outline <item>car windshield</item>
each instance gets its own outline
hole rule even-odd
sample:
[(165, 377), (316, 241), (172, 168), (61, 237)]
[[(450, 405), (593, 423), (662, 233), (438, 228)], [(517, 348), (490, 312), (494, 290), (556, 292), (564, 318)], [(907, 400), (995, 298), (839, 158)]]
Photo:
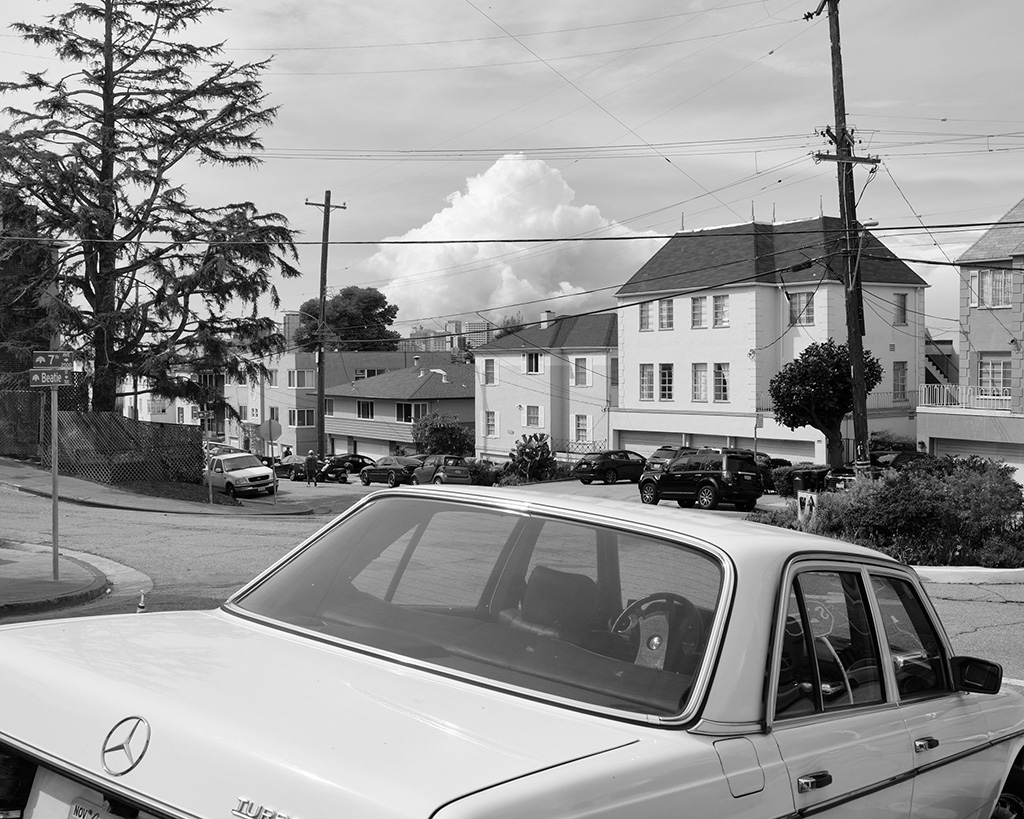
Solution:
[(264, 465), (255, 455), (247, 455), (226, 459), (224, 462), (225, 469), (230, 472), (253, 467), (259, 467)]
[(678, 448), (672, 447), (661, 447), (652, 454), (651, 459), (659, 458), (662, 459), (670, 459), (676, 456), (675, 455)]
[(603, 453), (591, 453), (583, 456), (582, 460), (589, 461), (598, 461), (602, 460), (607, 456)]
[(457, 500), (393, 495), (371, 498), (233, 602), (244, 610), (334, 639), (444, 670), (606, 709), (666, 716), (685, 710), (696, 675), (703, 666), (723, 587), (723, 568), (715, 557), (694, 547), (616, 528), (612, 523), (588, 522)]

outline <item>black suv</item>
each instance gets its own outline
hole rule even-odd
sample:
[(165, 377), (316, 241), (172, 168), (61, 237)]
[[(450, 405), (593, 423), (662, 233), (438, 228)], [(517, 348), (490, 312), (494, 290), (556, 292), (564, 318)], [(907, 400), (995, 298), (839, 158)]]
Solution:
[(659, 448), (647, 458), (646, 469), (650, 471), (658, 471), (664, 468), (667, 463), (685, 454), (697, 452), (697, 448), (689, 446), (673, 445), (664, 445)]
[(646, 467), (646, 460), (640, 454), (627, 450), (609, 450), (587, 454), (574, 465), (571, 475), (585, 484), (590, 484), (596, 479), (608, 484), (613, 484), (622, 478), (627, 479), (634, 483), (638, 482)]
[(646, 504), (656, 504), (662, 499), (674, 499), (682, 507), (697, 505), (704, 509), (715, 509), (721, 501), (732, 504), (742, 511), (752, 511), (763, 492), (761, 473), (755, 461), (755, 454), (752, 450), (725, 449), (702, 449), (679, 456), (657, 471), (646, 471), (640, 480), (639, 489), (641, 501)]

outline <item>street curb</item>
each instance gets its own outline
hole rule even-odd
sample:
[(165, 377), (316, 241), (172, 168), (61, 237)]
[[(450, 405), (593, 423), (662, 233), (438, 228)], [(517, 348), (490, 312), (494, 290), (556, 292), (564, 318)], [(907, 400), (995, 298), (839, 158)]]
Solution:
[(922, 581), (937, 584), (981, 584), (985, 585), (1018, 584), (1024, 583), (1024, 568), (1011, 568), (1007, 569), (976, 567), (955, 567), (913, 566)]
[[(59, 495), (58, 501), (96, 508), (108, 508), (164, 514), (206, 515), (211, 516), (218, 515), (253, 516), (257, 517), (268, 516), (299, 516), (316, 514), (312, 507), (305, 506), (293, 510), (253, 511), (251, 507), (236, 507), (210, 508), (206, 505), (195, 504), (195, 508), (179, 509), (163, 509), (152, 506), (129, 506), (111, 501), (103, 501)], [(37, 490), (0, 480), (0, 485), (10, 486), (20, 492), (38, 497), (51, 498), (52, 492)]]
[(75, 564), (92, 575), (93, 579), (88, 586), (78, 591), (32, 601), (6, 604), (0, 604), (0, 616), (36, 614), (57, 609), (68, 608), (90, 602), (102, 596), (110, 585), (106, 575), (90, 564), (86, 562), (61, 553), (61, 559)]

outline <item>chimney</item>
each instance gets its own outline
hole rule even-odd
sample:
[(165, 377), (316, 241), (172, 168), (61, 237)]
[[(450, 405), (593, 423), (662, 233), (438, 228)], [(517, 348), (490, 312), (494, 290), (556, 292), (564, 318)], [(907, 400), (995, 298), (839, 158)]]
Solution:
[(549, 310), (541, 311), (540, 329), (547, 329), (549, 325), (555, 316), (554, 312)]
[(448, 376), (446, 371), (442, 369), (431, 369), (430, 372), (442, 375), (442, 383), (449, 384)]

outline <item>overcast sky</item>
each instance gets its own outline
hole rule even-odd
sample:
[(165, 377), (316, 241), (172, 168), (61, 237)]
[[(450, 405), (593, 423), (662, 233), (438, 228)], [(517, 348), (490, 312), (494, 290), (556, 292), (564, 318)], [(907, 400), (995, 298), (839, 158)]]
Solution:
[[(282, 212), (301, 233), (302, 280), (278, 283), (286, 308), (318, 295), (322, 211), (305, 202), (323, 202), (325, 189), (347, 208), (332, 212), (328, 284), (331, 291), (351, 284), (380, 287), (399, 308), (397, 328), (404, 336), (417, 324), (440, 329), (447, 318), (537, 317), (544, 308), (564, 313), (613, 305), (611, 294), (657, 250), (666, 235), (685, 228), (839, 215), (835, 164), (815, 162), (811, 154), (832, 148), (816, 131), (834, 121), (828, 21), (825, 15), (805, 22), (820, 0), (633, 0), (629, 4), (556, 0), (227, 0), (228, 11), (191, 32), (194, 42), (225, 40), (225, 56), (237, 62), (275, 57), (263, 81), (271, 103), (281, 106), (275, 125), (264, 131), (265, 160), (260, 170), (181, 172), (177, 178), (199, 202), (252, 200), (262, 210)], [(1024, 92), (1019, 58), (1024, 6), (1020, 0), (846, 0), (840, 3), (846, 106), (862, 154), (881, 158), (876, 174), (857, 168), (858, 217), (879, 221), (875, 234), (905, 259), (954, 261), (979, 234), (938, 227), (996, 221), (1024, 196)], [(950, 266), (913, 265), (934, 286), (928, 294), (929, 325), (943, 333), (955, 316), (956, 270)], [(49, 55), (8, 34), (0, 39), (0, 76), (59, 66)], [(20, 3), (13, 19), (34, 20), (65, 8), (65, 0)], [(471, 241), (636, 236), (636, 241), (533, 243)], [(420, 245), (379, 245), (387, 239), (430, 241)]]

